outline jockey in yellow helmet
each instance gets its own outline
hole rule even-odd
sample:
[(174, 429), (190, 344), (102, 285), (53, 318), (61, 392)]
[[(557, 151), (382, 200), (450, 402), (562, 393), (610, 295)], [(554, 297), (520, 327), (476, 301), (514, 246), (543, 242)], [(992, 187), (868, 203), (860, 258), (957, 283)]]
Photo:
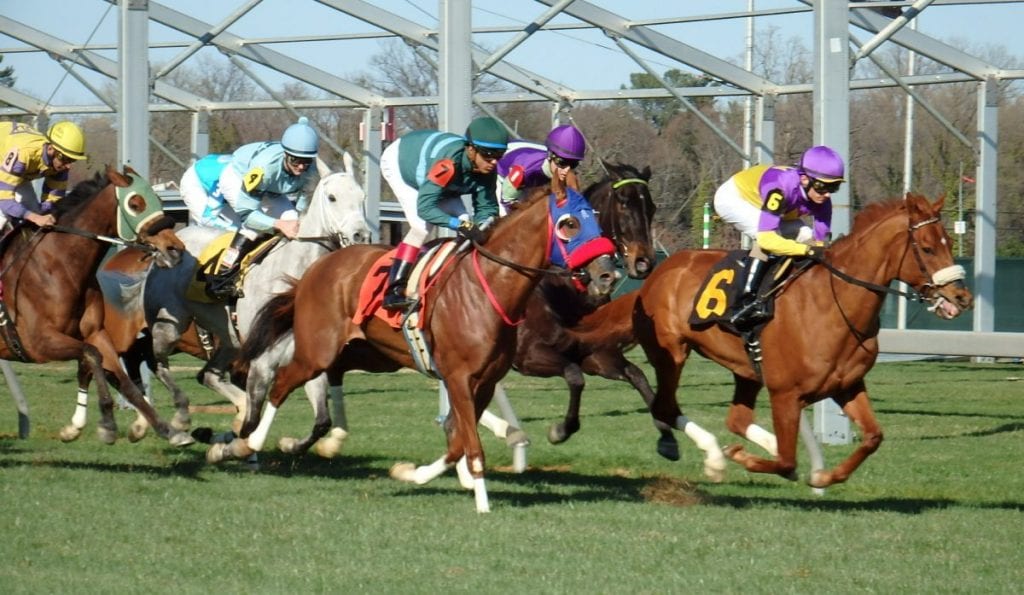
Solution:
[[(54, 123), (45, 135), (25, 124), (5, 121), (0, 123), (0, 213), (7, 219), (24, 219), (42, 227), (53, 225), (57, 219), (49, 212), (55, 202), (64, 197), (67, 187), (69, 171), (72, 163), (86, 158), (84, 133), (76, 124), (66, 121)], [(42, 195), (38, 196), (31, 182), (43, 177)]]

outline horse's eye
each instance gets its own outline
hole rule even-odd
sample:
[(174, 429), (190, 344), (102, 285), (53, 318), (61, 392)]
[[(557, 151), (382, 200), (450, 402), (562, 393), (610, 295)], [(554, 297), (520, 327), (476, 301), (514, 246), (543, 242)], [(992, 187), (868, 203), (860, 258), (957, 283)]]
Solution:
[(136, 193), (130, 193), (124, 202), (125, 208), (130, 215), (137, 215), (144, 212), (146, 209), (146, 200), (141, 196)]
[(336, 202), (337, 200), (335, 195), (333, 194), (327, 194), (327, 198), (329, 202)]
[(923, 246), (922, 249), (923, 252), (928, 255), (933, 255), (935, 251), (934, 250), (933, 248), (927, 246)]
[(557, 237), (564, 241), (568, 241), (577, 236), (580, 231), (580, 222), (575, 216), (566, 214), (561, 216), (556, 223), (555, 227)]

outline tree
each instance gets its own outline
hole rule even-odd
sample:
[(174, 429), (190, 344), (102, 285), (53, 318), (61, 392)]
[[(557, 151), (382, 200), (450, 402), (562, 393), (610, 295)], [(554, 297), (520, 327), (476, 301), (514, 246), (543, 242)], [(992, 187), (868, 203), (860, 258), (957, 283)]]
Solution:
[[(679, 100), (673, 97), (662, 99), (642, 99), (632, 100), (632, 103), (638, 107), (645, 118), (660, 130), (667, 124), (678, 111), (685, 109)], [(686, 73), (678, 69), (669, 69), (661, 78), (674, 88), (699, 87), (709, 86), (712, 82), (711, 78), (706, 76)], [(655, 77), (648, 73), (630, 73), (630, 89), (646, 89), (663, 88), (662, 84)], [(700, 109), (713, 108), (714, 98), (692, 98), (690, 102)]]
[[(7, 88), (13, 87), (16, 80), (14, 73), (14, 69), (11, 65), (7, 67), (0, 67), (0, 86), (9, 87)], [(4, 56), (0, 54), (0, 65), (3, 62)]]

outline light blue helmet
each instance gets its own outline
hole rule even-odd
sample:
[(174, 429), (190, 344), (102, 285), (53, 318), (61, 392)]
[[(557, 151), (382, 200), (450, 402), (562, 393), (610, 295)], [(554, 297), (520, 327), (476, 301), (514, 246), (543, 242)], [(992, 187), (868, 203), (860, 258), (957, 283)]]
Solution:
[(282, 136), (281, 143), (286, 153), (297, 157), (308, 158), (313, 158), (317, 156), (319, 145), (319, 138), (317, 133), (308, 123), (308, 118), (304, 117), (300, 117), (298, 122), (288, 127)]

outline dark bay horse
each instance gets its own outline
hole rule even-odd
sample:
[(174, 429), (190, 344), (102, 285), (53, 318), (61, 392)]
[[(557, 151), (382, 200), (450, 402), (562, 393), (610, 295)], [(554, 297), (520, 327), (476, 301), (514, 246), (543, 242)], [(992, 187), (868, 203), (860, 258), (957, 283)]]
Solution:
[[(490, 511), (484, 480), (484, 455), (477, 430), (478, 418), (493, 396), (495, 385), (509, 371), (516, 346), (516, 324), (523, 316), (530, 292), (545, 274), (562, 274), (558, 269), (546, 269), (553, 250), (585, 250), (602, 238), (595, 232), (584, 238), (584, 220), (594, 215), (583, 197), (574, 193), (561, 205), (542, 188), (530, 193), (522, 207), (496, 223), (485, 246), (459, 254), (441, 273), (431, 293), (423, 324), (424, 337), (431, 348), (435, 368), (448, 387), (451, 409), (447, 429), (448, 451), (432, 464), (419, 467), (405, 462), (392, 468), (392, 477), (420, 484), (428, 482), (456, 463), (463, 487), (474, 489), (477, 511)], [(332, 378), (353, 366), (345, 360), (376, 355), (371, 371), (391, 370), (416, 366), (403, 333), (375, 317), (358, 326), (352, 320), (358, 310), (360, 286), (387, 246), (352, 246), (326, 256), (315, 262), (292, 290), (271, 300), (260, 313), (244, 345), (241, 359), (250, 360), (290, 339), (294, 352), (289, 362), (278, 370), (270, 388), (268, 411), (262, 412), (262, 402), (254, 402), (253, 374), (249, 374), (249, 403), (240, 438), (228, 445), (214, 444), (207, 459), (244, 458), (262, 445), (276, 410), (293, 390), (307, 380), (327, 370)], [(588, 251), (591, 258), (613, 251), (611, 247)], [(552, 213), (557, 209), (569, 209), (558, 216)]]
[[(104, 303), (95, 274), (111, 242), (132, 244), (152, 253), (159, 266), (172, 266), (179, 261), (184, 248), (173, 232), (173, 221), (162, 212), (162, 203), (149, 184), (130, 169), (120, 172), (108, 167), (106, 173), (76, 185), (63, 200), (56, 203), (58, 222), (52, 232), (22, 227), (5, 247), (2, 259), (3, 302), (10, 319), (0, 343), (0, 358), (38, 363), (78, 360), (79, 402), (84, 404), (90, 380), (96, 377), (102, 418), (97, 432), (104, 442), (113, 443), (117, 437), (108, 380), (113, 381), (132, 405), (145, 415), (162, 436), (178, 446), (192, 442), (191, 436), (171, 430), (144, 399), (140, 391), (126, 376), (103, 325)], [(62, 440), (75, 440), (84, 424), (83, 409), (61, 433)]]
[(857, 215), (851, 234), (836, 241), (826, 253), (824, 266), (813, 266), (792, 277), (776, 299), (774, 319), (765, 326), (760, 337), (763, 354), (760, 377), (747, 357), (743, 339), (714, 325), (691, 326), (688, 321), (694, 307), (713, 311), (726, 306), (716, 295), (729, 280), (728, 270), (718, 275), (698, 298), (697, 294), (711, 268), (726, 255), (720, 251), (680, 251), (661, 263), (640, 289), (633, 315), (635, 334), (656, 371), (657, 389), (652, 411), (656, 419), (679, 428), (680, 409), (676, 397), (680, 374), (691, 349), (733, 371), (735, 387), (726, 423), (729, 430), (743, 437), (753, 425), (755, 400), (762, 386), (768, 389), (778, 453), (773, 460), (755, 456), (737, 444), (726, 449), (725, 454), (748, 470), (796, 479), (796, 444), (802, 408), (830, 396), (859, 428), (863, 439), (849, 457), (832, 470), (813, 470), (808, 480), (811, 487), (822, 488), (847, 480), (860, 464), (879, 447), (883, 436), (870, 404), (864, 378), (877, 359), (879, 316), (889, 284), (897, 279), (909, 284), (944, 319), (954, 318), (970, 307), (974, 298), (962, 282), (964, 270), (954, 264), (950, 238), (941, 224), (942, 197), (932, 205), (924, 196), (908, 193), (904, 198), (870, 205)]
[(649, 189), (651, 171), (649, 165), (641, 171), (632, 165), (602, 161), (607, 177), (585, 189), (584, 194), (597, 212), (602, 229), (615, 243), (618, 254), (627, 273), (633, 279), (643, 279), (649, 275), (656, 262), (656, 255), (652, 230), (652, 223), (656, 208)]
[[(631, 314), (632, 300), (608, 307), (607, 311), (595, 319), (609, 321), (590, 325), (585, 333), (576, 333), (574, 327), (608, 301), (580, 294), (563, 278), (549, 277), (542, 280), (530, 297), (525, 323), (519, 327), (518, 346), (513, 365), (515, 370), (526, 376), (564, 378), (569, 388), (570, 400), (564, 420), (549, 427), (548, 438), (552, 444), (562, 443), (578, 431), (581, 396), (585, 385), (584, 374), (597, 375), (609, 379), (627, 381), (639, 392), (647, 405), (653, 401), (654, 393), (642, 371), (624, 357), (623, 350), (633, 346)], [(589, 187), (583, 192), (597, 212), (603, 234), (612, 238), (627, 273), (634, 278), (646, 278), (656, 263), (652, 227), (656, 207), (649, 190), (650, 168), (639, 169), (631, 165), (602, 162), (609, 176)], [(656, 425), (662, 434), (658, 451), (668, 458), (678, 459), (678, 448), (670, 426)]]

